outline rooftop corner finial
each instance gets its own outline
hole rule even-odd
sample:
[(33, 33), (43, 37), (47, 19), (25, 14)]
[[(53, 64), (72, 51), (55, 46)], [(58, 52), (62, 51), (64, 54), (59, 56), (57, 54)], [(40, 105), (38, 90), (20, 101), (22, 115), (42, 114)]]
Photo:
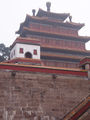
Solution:
[(32, 11), (34, 17), (35, 15), (36, 10), (34, 9)]
[(47, 12), (50, 12), (51, 2), (46, 2)]

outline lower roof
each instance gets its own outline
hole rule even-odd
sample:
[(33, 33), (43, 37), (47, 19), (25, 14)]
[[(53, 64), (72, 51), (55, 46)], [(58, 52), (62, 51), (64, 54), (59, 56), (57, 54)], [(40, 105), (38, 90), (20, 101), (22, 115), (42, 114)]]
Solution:
[(36, 65), (31, 65), (19, 64), (15, 63), (17, 64), (11, 63), (0, 63), (0, 69), (7, 70), (21, 71), (32, 72), (36, 72), (50, 74), (57, 74), (68, 75), (77, 76), (81, 77), (79, 76), (84, 77), (88, 77), (88, 71), (86, 70), (77, 69), (65, 68), (57, 67), (59, 68), (55, 67), (50, 67), (46, 66), (48, 67), (44, 66)]
[(26, 44), (39, 45), (40, 47), (40, 40), (31, 38), (18, 37), (10, 47), (12, 49), (16, 43)]

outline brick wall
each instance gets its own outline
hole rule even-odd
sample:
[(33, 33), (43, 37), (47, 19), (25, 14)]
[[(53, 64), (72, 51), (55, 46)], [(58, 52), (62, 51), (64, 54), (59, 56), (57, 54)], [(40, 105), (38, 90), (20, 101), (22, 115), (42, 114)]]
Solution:
[(87, 78), (67, 76), (57, 75), (47, 74), (33, 73), (27, 72), (29, 73), (24, 72), (20, 72), (16, 71), (15, 73), (12, 71), (8, 71), (0, 70), (0, 120), (23, 120), (21, 119), (30, 120), (59, 120), (61, 119), (78, 104), (86, 97), (90, 94), (90, 82)]

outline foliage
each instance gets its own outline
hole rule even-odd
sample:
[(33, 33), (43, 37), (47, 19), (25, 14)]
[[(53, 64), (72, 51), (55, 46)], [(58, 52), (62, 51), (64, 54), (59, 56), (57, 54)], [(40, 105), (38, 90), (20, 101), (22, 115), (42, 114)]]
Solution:
[(3, 43), (1, 44), (0, 45), (0, 62), (4, 61), (9, 59), (10, 52), (10, 48), (5, 46)]

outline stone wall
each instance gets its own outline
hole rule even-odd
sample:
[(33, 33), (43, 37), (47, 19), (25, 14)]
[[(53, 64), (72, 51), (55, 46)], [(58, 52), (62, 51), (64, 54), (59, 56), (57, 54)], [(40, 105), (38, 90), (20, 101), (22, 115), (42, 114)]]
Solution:
[(90, 94), (90, 82), (87, 78), (77, 77), (67, 76), (48, 74), (33, 73), (27, 72), (29, 73), (24, 72), (20, 72), (16, 71), (15, 72), (11, 71), (0, 70), (0, 120), (62, 120), (64, 116), (76, 106), (86, 97)]

